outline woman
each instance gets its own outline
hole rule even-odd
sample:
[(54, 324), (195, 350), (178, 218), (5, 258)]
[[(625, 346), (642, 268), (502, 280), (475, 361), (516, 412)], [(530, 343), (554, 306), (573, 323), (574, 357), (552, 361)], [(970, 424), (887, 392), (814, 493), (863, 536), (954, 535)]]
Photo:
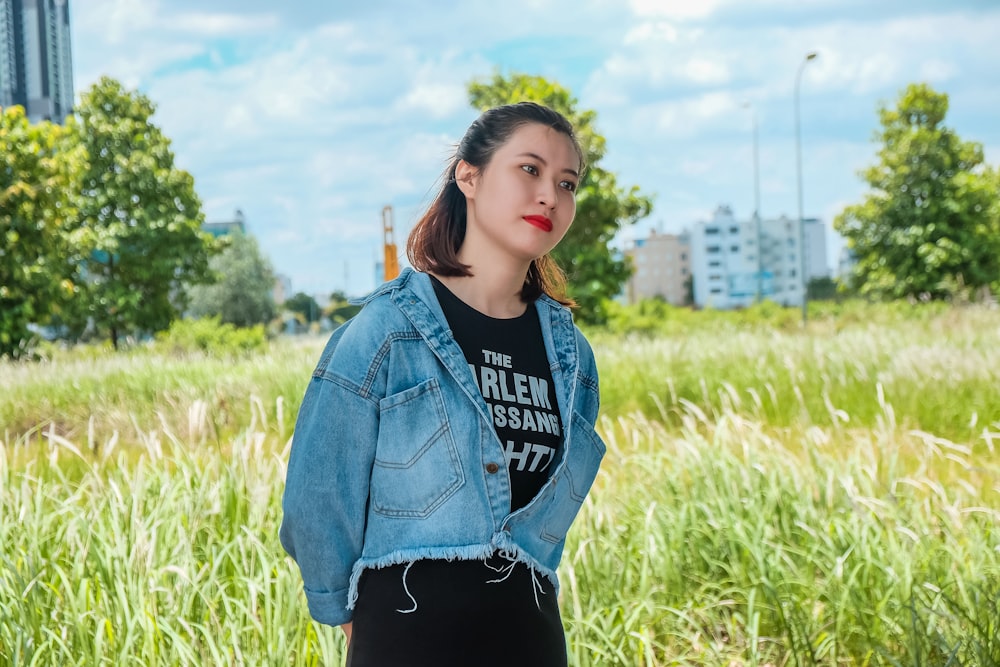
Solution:
[(472, 124), (460, 142), (437, 197), (409, 236), (407, 253), (413, 267), (369, 295), (360, 314), (333, 333), (313, 375), (298, 416), (287, 473), (281, 541), (300, 568), (312, 617), (322, 623), (341, 626), (348, 637), (348, 666), (389, 665), (566, 665), (566, 647), (557, 601), (557, 571), (567, 531), (595, 477), (606, 448), (594, 430), (599, 398), (593, 351), (571, 320), (561, 272), (547, 256), (571, 226), (584, 159), (570, 124), (560, 114), (531, 102), (487, 110)]

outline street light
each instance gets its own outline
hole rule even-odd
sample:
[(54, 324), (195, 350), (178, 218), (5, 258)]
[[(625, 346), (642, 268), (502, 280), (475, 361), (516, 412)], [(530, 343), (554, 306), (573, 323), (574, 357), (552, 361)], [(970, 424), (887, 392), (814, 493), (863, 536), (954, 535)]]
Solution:
[(800, 65), (796, 75), (794, 91), (795, 126), (796, 138), (797, 176), (798, 210), (800, 241), (802, 292), (802, 315), (803, 325), (807, 320), (807, 290), (808, 280), (806, 272), (806, 266), (805, 227), (803, 209), (802, 169), (801, 144), (801, 137), (799, 93), (802, 74), (806, 65), (817, 57), (818, 52), (808, 52)]
[(754, 216), (757, 250), (757, 281), (756, 302), (761, 302), (763, 295), (763, 288), (762, 284), (763, 278), (761, 229), (760, 206), (759, 154), (758, 125), (756, 112), (751, 102), (743, 102), (743, 108), (750, 110), (752, 121), (753, 153), (754, 191)]

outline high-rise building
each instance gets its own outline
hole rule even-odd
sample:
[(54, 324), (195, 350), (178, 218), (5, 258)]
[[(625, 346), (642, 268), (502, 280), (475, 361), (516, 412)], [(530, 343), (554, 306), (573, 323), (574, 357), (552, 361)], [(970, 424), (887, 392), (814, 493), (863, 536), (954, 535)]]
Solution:
[(74, 98), (68, 0), (0, 0), (0, 107), (22, 105), (32, 123), (47, 119), (61, 124), (72, 111)]

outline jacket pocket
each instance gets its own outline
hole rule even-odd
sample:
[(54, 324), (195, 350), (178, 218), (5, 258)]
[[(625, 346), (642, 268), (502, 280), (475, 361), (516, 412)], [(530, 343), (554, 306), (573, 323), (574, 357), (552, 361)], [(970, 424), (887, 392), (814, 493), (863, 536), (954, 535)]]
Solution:
[(606, 446), (596, 432), (591, 424), (575, 411), (572, 418), (571, 447), (567, 452), (568, 458), (555, 482), (553, 496), (541, 527), (540, 538), (552, 543), (558, 543), (564, 540), (570, 526), (577, 515), (596, 477), (602, 459), (606, 451)]
[(420, 518), (430, 515), (463, 485), (464, 477), (458, 453), (448, 421), (438, 380), (433, 377), (421, 384), (380, 400), (380, 419), (377, 449), (371, 477), (370, 497), (373, 511), (386, 516)]

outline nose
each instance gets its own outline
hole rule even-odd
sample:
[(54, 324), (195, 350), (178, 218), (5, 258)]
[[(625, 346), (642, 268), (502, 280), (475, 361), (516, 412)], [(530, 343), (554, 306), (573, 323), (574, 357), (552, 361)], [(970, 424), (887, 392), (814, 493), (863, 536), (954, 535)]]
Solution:
[(556, 185), (546, 179), (539, 179), (539, 186), (537, 196), (538, 203), (549, 209), (554, 209), (558, 199), (556, 189)]

